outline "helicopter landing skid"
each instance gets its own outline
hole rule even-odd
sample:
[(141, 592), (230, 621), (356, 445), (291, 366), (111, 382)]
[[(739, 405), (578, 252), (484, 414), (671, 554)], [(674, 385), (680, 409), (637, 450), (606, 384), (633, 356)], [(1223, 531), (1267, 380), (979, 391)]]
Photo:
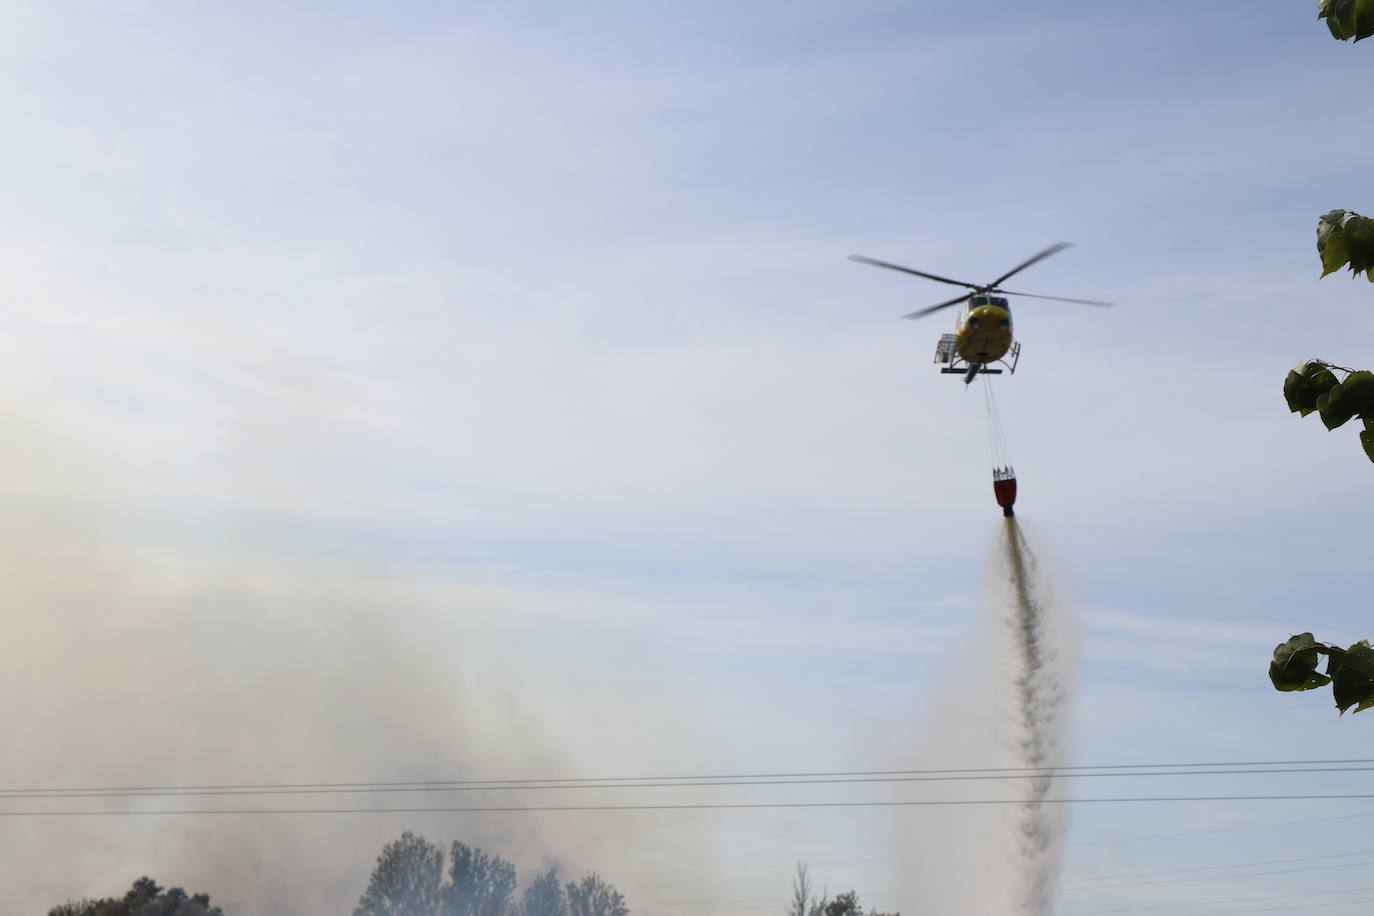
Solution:
[(1014, 373), (1019, 361), (1020, 341), (1013, 342), (1005, 358), (995, 361), (1006, 368), (991, 368), (991, 364), (975, 363), (966, 362), (954, 353), (954, 345), (955, 335), (943, 335), (937, 348), (935, 362), (944, 364), (940, 370), (942, 374), (953, 374), (965, 376), (966, 383), (971, 382), (976, 374), (1001, 374), (1005, 372)]

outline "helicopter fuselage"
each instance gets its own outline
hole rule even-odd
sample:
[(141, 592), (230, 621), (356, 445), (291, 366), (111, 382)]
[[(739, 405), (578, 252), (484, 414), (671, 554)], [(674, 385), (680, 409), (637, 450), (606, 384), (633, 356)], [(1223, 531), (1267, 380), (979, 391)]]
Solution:
[(979, 294), (974, 296), (960, 309), (956, 321), (954, 350), (958, 357), (969, 363), (987, 364), (997, 361), (1006, 355), (1013, 342), (1013, 330), (1009, 304), (1005, 298)]

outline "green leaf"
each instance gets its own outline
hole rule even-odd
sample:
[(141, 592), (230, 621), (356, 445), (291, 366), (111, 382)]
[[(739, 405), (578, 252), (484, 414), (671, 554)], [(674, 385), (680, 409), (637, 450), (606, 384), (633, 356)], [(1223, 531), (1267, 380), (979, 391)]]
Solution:
[(1347, 397), (1345, 385), (1339, 384), (1317, 398), (1316, 404), (1322, 421), (1328, 430), (1332, 430), (1346, 423), (1358, 413), (1358, 405), (1355, 396)]
[(1350, 251), (1348, 240), (1340, 229), (1335, 229), (1328, 234), (1324, 244), (1319, 244), (1319, 253), (1323, 269), (1321, 278), (1341, 269), (1348, 262)]
[(1353, 274), (1357, 275), (1368, 270), (1374, 263), (1374, 220), (1352, 213), (1340, 230), (1347, 242), (1349, 253), (1349, 265)]
[(1329, 211), (1320, 218), (1320, 222), (1332, 226), (1339, 226), (1342, 222), (1349, 211), (1342, 208)]
[(1298, 412), (1304, 417), (1317, 409), (1317, 398), (1338, 384), (1335, 375), (1318, 360), (1308, 360), (1300, 363), (1288, 373), (1284, 385), (1284, 394), (1291, 412)]
[(1316, 642), (1311, 632), (1296, 635), (1275, 648), (1273, 661), (1270, 666), (1269, 675), (1275, 688), (1281, 691), (1294, 691), (1314, 689), (1331, 682), (1330, 678), (1316, 672), (1319, 656), (1325, 648)]
[(1324, 393), (1337, 385), (1338, 381), (1335, 375), (1330, 370), (1325, 363), (1319, 360), (1309, 360), (1300, 365), (1302, 373), (1310, 379), (1320, 393)]
[(1340, 40), (1348, 40), (1356, 34), (1356, 13), (1357, 9), (1356, 0), (1319, 0), (1319, 11), (1318, 18), (1325, 18), (1332, 36)]
[(1342, 210), (1333, 210), (1319, 218), (1317, 230), (1317, 249), (1320, 257), (1325, 251), (1328, 240), (1333, 232), (1337, 231), (1340, 227), (1346, 211)]
[(1374, 36), (1374, 0), (1358, 0), (1356, 11), (1355, 36), (1356, 42), (1368, 37)]
[(1343, 33), (1342, 41), (1352, 37), (1356, 34), (1356, 13), (1357, 9), (1356, 0), (1337, 0), (1337, 9), (1340, 27)]
[[(1317, 232), (1317, 247), (1323, 270), (1322, 277), (1347, 266), (1356, 278), (1362, 273), (1374, 281), (1374, 275), (1369, 272), (1374, 269), (1374, 221), (1351, 211), (1333, 210), (1320, 217)], [(1360, 0), (1369, 5), (1371, 29), (1374, 29), (1374, 0)]]
[(1356, 706), (1356, 712), (1374, 705), (1374, 651), (1367, 640), (1362, 640), (1346, 650), (1340, 666), (1332, 680), (1333, 693), (1337, 707), (1342, 714), (1352, 706)]
[(1274, 649), (1274, 662), (1284, 668), (1295, 665), (1307, 670), (1314, 670), (1319, 659), (1318, 643), (1311, 631), (1294, 635)]
[[(1374, 283), (1374, 221), (1351, 210), (1331, 210), (1316, 221), (1316, 252), (1322, 261), (1322, 276), (1338, 271), (1347, 265), (1353, 276), (1364, 275)], [(1361, 0), (1370, 7), (1370, 34), (1374, 34), (1374, 0)]]
[(1277, 690), (1285, 692), (1302, 691), (1319, 688), (1331, 682), (1331, 678), (1314, 671), (1300, 677), (1293, 675), (1278, 668), (1275, 664), (1271, 663), (1269, 675), (1274, 686)]
[(1290, 412), (1299, 412), (1303, 417), (1314, 411), (1317, 393), (1308, 379), (1295, 370), (1290, 370), (1285, 379), (1283, 389), (1284, 395)]
[(1334, 430), (1350, 420), (1354, 415), (1354, 411), (1341, 406), (1338, 389), (1333, 389), (1337, 393), (1324, 395), (1318, 398), (1318, 410), (1321, 420), (1328, 430)]
[(1366, 370), (1351, 372), (1342, 383), (1340, 399), (1342, 403), (1353, 409), (1354, 415), (1363, 417), (1374, 416), (1374, 374)]

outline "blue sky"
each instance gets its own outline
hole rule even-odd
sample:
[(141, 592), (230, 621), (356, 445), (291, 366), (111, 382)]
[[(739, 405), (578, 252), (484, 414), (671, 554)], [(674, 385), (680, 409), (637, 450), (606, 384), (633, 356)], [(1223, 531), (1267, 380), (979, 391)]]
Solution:
[[(0, 680), (22, 748), (0, 758), (4, 785), (94, 785), (984, 766), (997, 703), (968, 696), (989, 631), (984, 570), (996, 532), (980, 394), (935, 373), (929, 357), (947, 322), (896, 317), (944, 296), (939, 286), (845, 262), (853, 251), (960, 278), (986, 279), (1060, 238), (1078, 246), (1028, 271), (1018, 289), (1120, 302), (1110, 312), (1031, 300), (1017, 308), (1021, 369), (996, 385), (1031, 535), (1052, 571), (1076, 650), (1068, 762), (1081, 764), (1362, 757), (1366, 722), (1336, 717), (1325, 696), (1278, 696), (1263, 677), (1272, 645), (1298, 629), (1344, 644), (1368, 635), (1361, 502), (1371, 476), (1353, 433), (1290, 417), (1279, 392), (1284, 371), (1304, 356), (1367, 365), (1370, 287), (1338, 275), (1316, 282), (1315, 217), (1335, 206), (1366, 210), (1369, 121), (1347, 100), (1369, 71), (1369, 49), (1333, 42), (1305, 4), (1239, 0), (1209, 4), (809, 3), (350, 5), (198, 7), (12, 3), (0, 8), (0, 88), (11, 136), (1, 150), (0, 390), (8, 632)], [(70, 896), (113, 893), (146, 871), (252, 913), (350, 907), (378, 847), (405, 827), (486, 844), (528, 867), (598, 868), (646, 911), (776, 913), (795, 862), (887, 909), (957, 904), (959, 870), (910, 838), (963, 835), (976, 818), (801, 812), (585, 817), (275, 819), (260, 821), (0, 818), (0, 903), (28, 913)], [(1297, 852), (1286, 828), (1189, 832), (1347, 814), (1355, 803), (1075, 806), (1064, 838), (1065, 888), (1090, 878), (1350, 851), (1353, 820), (1316, 821)], [(1060, 916), (1139, 906), (1364, 886), (1331, 870), (1318, 877), (1063, 891)], [(1237, 778), (1235, 792), (1362, 791), (1353, 775)], [(1215, 779), (1139, 781), (1132, 791), (1222, 794)], [(308, 895), (281, 862), (307, 863), (318, 885)]]

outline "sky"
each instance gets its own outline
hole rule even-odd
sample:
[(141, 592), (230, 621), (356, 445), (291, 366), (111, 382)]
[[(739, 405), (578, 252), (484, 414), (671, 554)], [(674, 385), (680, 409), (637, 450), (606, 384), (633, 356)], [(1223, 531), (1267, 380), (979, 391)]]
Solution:
[[(1264, 0), (1151, 3), (702, 3), (188, 4), (0, 3), (0, 328), (0, 531), (2, 788), (221, 785), (1001, 767), (997, 612), (988, 569), (1001, 521), (990, 493), (984, 395), (937, 373), (930, 354), (953, 318), (897, 319), (948, 295), (943, 286), (847, 262), (852, 252), (981, 283), (1060, 239), (1077, 245), (1017, 277), (1019, 290), (1118, 302), (1110, 311), (1031, 299), (1015, 303), (1021, 364), (993, 384), (1020, 486), (1019, 513), (1054, 592), (1069, 696), (1064, 762), (1074, 766), (1364, 758), (1367, 721), (1336, 715), (1328, 693), (1276, 694), (1264, 675), (1273, 646), (1297, 631), (1346, 646), (1370, 632), (1362, 503), (1372, 477), (1354, 433), (1287, 413), (1281, 379), (1302, 358), (1367, 366), (1373, 287), (1338, 274), (1317, 282), (1315, 218), (1333, 207), (1369, 211), (1368, 158), (1374, 127), (1357, 104), (1374, 49), (1332, 41), (1310, 5)], [(599, 871), (643, 914), (777, 914), (800, 859), (819, 883), (886, 910), (951, 912), (986, 873), (961, 851), (998, 826), (967, 807), (274, 815), (127, 814), (238, 800), (7, 799), (0, 804), (0, 911), (37, 914), (70, 897), (118, 895), (140, 874), (209, 894), (235, 914), (350, 912), (381, 846), (407, 829), (503, 854), (522, 870)], [(1359, 826), (1374, 800), (1067, 804), (1055, 916), (1148, 910), (1186, 915), (1323, 903), (1335, 915), (1374, 901)], [(1360, 772), (1062, 780), (1063, 797), (1368, 793)], [(846, 786), (585, 791), (592, 803), (972, 799), (996, 787)], [(260, 798), (259, 806), (565, 805), (569, 792)]]

